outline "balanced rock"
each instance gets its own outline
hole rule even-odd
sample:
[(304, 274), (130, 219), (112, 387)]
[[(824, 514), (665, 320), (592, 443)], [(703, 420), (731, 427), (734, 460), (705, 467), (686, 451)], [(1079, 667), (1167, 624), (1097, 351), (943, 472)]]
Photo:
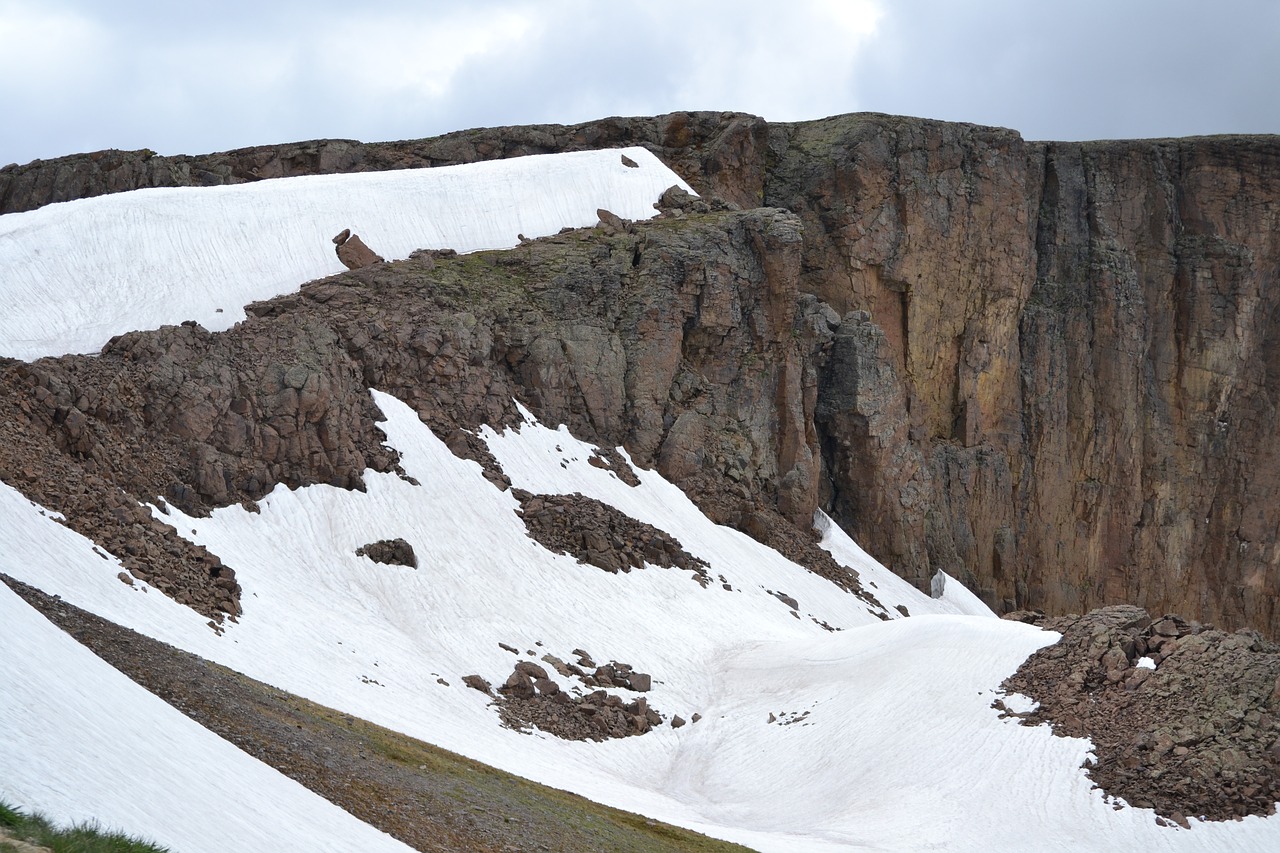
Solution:
[(356, 235), (351, 234), (350, 229), (345, 229), (333, 238), (339, 260), (349, 269), (355, 270), (370, 266), (376, 263), (384, 262), (384, 258), (374, 252)]

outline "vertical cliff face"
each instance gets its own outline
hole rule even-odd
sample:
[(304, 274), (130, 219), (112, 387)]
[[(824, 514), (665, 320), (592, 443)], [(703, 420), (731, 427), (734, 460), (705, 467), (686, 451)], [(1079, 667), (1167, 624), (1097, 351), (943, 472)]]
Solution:
[(1024, 504), (1027, 597), (1058, 607), (1091, 606), (1100, 602), (1131, 601), (1153, 609), (1179, 609), (1224, 622), (1277, 628), (1277, 457), (1273, 448), (1277, 427), (1276, 337), (1280, 332), (1280, 240), (1280, 141), (1273, 138), (1044, 146), (1045, 178), (1037, 240), (1037, 277), (1020, 328), (1027, 472), (1020, 496)]
[[(494, 400), (518, 389), (544, 416), (631, 451), (695, 493), (720, 495), (724, 519), (750, 528), (746, 504), (756, 500), (801, 524), (821, 504), (873, 554), (923, 587), (938, 568), (960, 577), (996, 608), (1032, 607), (1063, 613), (1121, 601), (1280, 634), (1277, 402), (1280, 397), (1280, 137), (1242, 137), (1068, 144), (1026, 142), (1014, 131), (866, 114), (785, 125), (735, 113), (680, 113), (576, 125), (477, 130), (400, 143), (315, 142), (188, 158), (108, 151), (0, 170), (0, 211), (142, 186), (233, 183), (286, 175), (439, 165), (535, 153), (642, 143), (703, 192), (742, 207), (787, 208), (802, 227), (771, 225), (731, 231), (736, 268), (700, 255), (698, 245), (659, 249), (661, 229), (620, 254), (615, 279), (629, 292), (651, 274), (682, 283), (676, 307), (625, 317), (633, 338), (619, 343), (601, 325), (575, 320), (570, 305), (547, 305), (542, 332), (456, 330), (412, 343), (414, 377), (449, 368), (436, 349), (488, 349), (457, 370), (515, 379)], [(351, 329), (349, 355), (371, 370), (360, 329)], [(405, 387), (427, 420), (436, 416), (427, 391)]]
[(939, 568), (963, 577), (997, 608), (1039, 607), (1062, 612), (1122, 601), (1276, 631), (1276, 453), (1274, 449), (1280, 252), (1276, 236), (1280, 191), (1280, 139), (1218, 138), (1148, 142), (1031, 144), (1009, 131), (871, 116), (853, 116), (787, 127), (765, 185), (766, 202), (798, 211), (807, 228), (802, 286), (846, 314), (822, 378), (817, 418), (830, 487), (824, 502), (870, 551), (918, 583)]

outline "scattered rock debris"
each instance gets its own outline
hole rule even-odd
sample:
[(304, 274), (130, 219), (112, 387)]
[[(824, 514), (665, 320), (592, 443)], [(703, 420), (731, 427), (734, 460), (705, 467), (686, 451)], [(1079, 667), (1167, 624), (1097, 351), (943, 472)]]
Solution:
[(616, 448), (597, 448), (592, 456), (588, 458), (588, 464), (601, 469), (611, 471), (623, 482), (632, 487), (640, 486), (640, 480), (631, 466)]
[[(600, 688), (584, 695), (574, 695), (562, 690), (541, 665), (526, 661), (519, 661), (502, 687), (497, 688), (498, 696), (495, 701), (504, 725), (517, 730), (524, 730), (534, 727), (563, 739), (598, 741), (644, 734), (663, 722), (663, 717), (641, 696), (630, 701)], [(644, 675), (644, 689), (648, 688), (648, 676)]]
[[(1056, 735), (1090, 738), (1097, 758), (1087, 772), (1103, 791), (1136, 807), (1153, 808), (1159, 815), (1185, 827), (1187, 817), (1215, 820), (1272, 814), (1280, 797), (1280, 647), (1247, 630), (1229, 633), (1170, 615), (1154, 621), (1144, 610), (1130, 605), (1098, 609), (1082, 617), (1050, 617), (1023, 611), (1006, 616), (1064, 634), (1060, 641), (1033, 654), (1001, 687), (1006, 693), (1020, 693), (1040, 704), (1032, 711), (1014, 714), (1026, 725), (1050, 723)], [(1145, 656), (1156, 668), (1139, 664)]]
[(768, 594), (776, 598), (793, 611), (799, 611), (799, 605), (796, 599), (780, 591), (766, 590)]
[(780, 725), (790, 725), (798, 723), (803, 723), (811, 713), (807, 710), (803, 712), (783, 711), (776, 714), (770, 713), (768, 722), (772, 724), (776, 722)]

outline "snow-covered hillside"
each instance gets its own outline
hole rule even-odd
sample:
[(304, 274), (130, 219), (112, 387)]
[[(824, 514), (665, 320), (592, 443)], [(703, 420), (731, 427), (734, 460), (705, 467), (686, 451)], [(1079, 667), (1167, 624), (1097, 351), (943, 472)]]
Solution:
[[(866, 555), (824, 516), (815, 520), (833, 557), (856, 571), (882, 608), (850, 594), (736, 531), (711, 523), (679, 489), (653, 471), (637, 470), (638, 487), (589, 462), (596, 448), (527, 414), (520, 428), (479, 433), (515, 487), (539, 494), (582, 493), (668, 533), (709, 566), (710, 585), (679, 569), (651, 567), (615, 575), (544, 548), (528, 536), (513, 493), (494, 488), (476, 463), (459, 459), (399, 400), (372, 388), (388, 444), (399, 452), (405, 476), (367, 471), (365, 493), (322, 486), (273, 490), (253, 513), (235, 505), (198, 519), (167, 507), (153, 512), (236, 570), (245, 613), (216, 633), (206, 618), (152, 590), (118, 581), (121, 564), (6, 485), (0, 485), (0, 570), (101, 616), (294, 693), (552, 786), (763, 850), (1260, 850), (1280, 848), (1280, 820), (1257, 818), (1180, 828), (1158, 826), (1150, 809), (1115, 808), (1083, 773), (1090, 745), (1001, 718), (992, 705), (1001, 681), (1056, 634), (997, 619), (955, 580), (938, 600), (923, 594)], [(49, 627), (0, 589), (4, 678), (34, 685), (0, 697), (0, 730), (15, 734), (0, 752), (0, 797), (75, 818), (78, 804), (105, 821), (194, 850), (184, 838), (163, 834), (163, 818), (93, 794), (71, 755), (43, 748), (39, 730), (95, 732), (93, 696), (71, 691), (62, 702), (39, 704), (49, 672), (110, 682), (117, 715), (128, 716), (132, 702), (159, 732), (179, 728), (152, 699), (111, 680), (71, 641), (44, 639)], [(571, 659), (576, 648), (653, 675), (648, 701), (669, 721), (642, 736), (591, 743), (504, 728), (488, 696), (461, 683), (471, 673), (501, 684), (518, 660)], [(582, 173), (542, 172), (541, 233), (577, 223), (575, 203), (637, 217), (672, 180), (667, 172), (628, 208), (629, 189), (581, 195)], [(385, 234), (351, 218), (313, 227), (320, 253), (331, 259), (330, 233), (352, 225), (378, 250), (394, 255), (427, 243), (404, 214), (390, 212)], [(272, 205), (282, 190), (261, 184), (217, 192), (218, 203), (198, 215), (191, 233)], [(355, 554), (363, 544), (400, 537), (414, 546), (418, 567), (382, 565)], [(455, 199), (481, 195), (494, 176), (489, 164), (456, 170)], [(230, 311), (241, 291), (202, 268), (203, 298)], [(68, 307), (57, 335), (91, 338), (103, 329)], [(359, 196), (370, 176), (323, 179), (332, 198)], [(170, 196), (148, 191), (126, 201), (151, 216)], [(621, 169), (616, 150), (586, 161), (592, 175)], [(216, 749), (184, 728), (182, 749)], [(582, 690), (578, 681), (550, 672), (564, 691)], [(264, 802), (285, 788), (263, 777)], [(27, 347), (6, 326), (0, 344)], [(631, 151), (642, 173), (659, 167)], [(676, 715), (695, 722), (675, 729), (667, 723)], [(505, 233), (540, 230), (505, 222)], [(81, 292), (64, 285), (63, 298), (73, 302)], [(173, 796), (189, 793), (177, 778)]]
[[(114, 334), (192, 320), (215, 332), (244, 319), (243, 305), (293, 291), (302, 283), (344, 270), (330, 239), (348, 227), (385, 259), (400, 259), (419, 248), (451, 248), (463, 252), (515, 246), (519, 234), (532, 238), (596, 223), (599, 207), (628, 219), (653, 217), (653, 203), (668, 186), (689, 186), (645, 148), (630, 148), (495, 160), (463, 166), (343, 175), (307, 176), (212, 188), (155, 188), (73, 201), (0, 217), (0, 355), (23, 359), (99, 350)], [(637, 166), (623, 165), (623, 154)]]
[[(0, 584), (0, 623), (3, 627), (3, 652), (0, 656), (0, 726), (0, 793), (8, 800), (37, 806), (52, 819), (65, 824), (98, 821), (127, 832), (143, 826), (149, 839), (181, 851), (270, 850), (302, 849), (318, 851), (407, 851), (411, 849), (363, 823), (307, 789), (217, 737), (121, 674), (52, 624)], [(12, 492), (5, 487), (4, 501), (12, 501)]]

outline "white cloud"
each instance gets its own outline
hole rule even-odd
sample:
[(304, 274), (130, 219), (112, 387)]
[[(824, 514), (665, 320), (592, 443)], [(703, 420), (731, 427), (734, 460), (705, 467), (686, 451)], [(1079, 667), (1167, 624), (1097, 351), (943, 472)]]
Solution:
[(535, 15), (527, 9), (511, 8), (493, 10), (471, 7), (445, 17), (423, 17), (400, 14), (362, 18), (316, 34), (309, 46), (316, 69), (353, 95), (372, 99), (404, 97), (435, 99), (446, 96), (455, 84), (455, 77), (469, 64), (502, 54), (523, 40), (534, 39), (540, 28)]
[(109, 33), (93, 19), (75, 12), (49, 8), (38, 8), (22, 2), (0, 3), (0, 91), (9, 97), (35, 92), (48, 96), (92, 79), (97, 65), (108, 52), (111, 40)]

